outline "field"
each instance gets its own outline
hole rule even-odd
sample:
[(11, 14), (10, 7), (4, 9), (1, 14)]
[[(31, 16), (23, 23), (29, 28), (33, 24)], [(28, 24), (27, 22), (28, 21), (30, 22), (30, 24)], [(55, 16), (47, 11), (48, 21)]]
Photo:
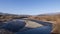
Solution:
[[(26, 18), (33, 19), (34, 19), (47, 22), (53, 23), (53, 28), (52, 33), (60, 33), (60, 15), (49, 15), (51, 16), (46, 15), (44, 16), (29, 16)], [(15, 19), (21, 19), (23, 17), (19, 16), (6, 16), (0, 15), (0, 22), (6, 23), (8, 21)], [(10, 33), (8, 34), (13, 34), (13, 33), (5, 30), (0, 30), (1, 33), (3, 31), (4, 33), (3, 34), (6, 32), (9, 32), (6, 34)], [(30, 22), (30, 24), (31, 24), (31, 23)]]
[(46, 21), (52, 23), (53, 23), (53, 28), (52, 32), (55, 33), (60, 33), (60, 15), (54, 15), (50, 16), (32, 16), (28, 18), (39, 20), (42, 21)]

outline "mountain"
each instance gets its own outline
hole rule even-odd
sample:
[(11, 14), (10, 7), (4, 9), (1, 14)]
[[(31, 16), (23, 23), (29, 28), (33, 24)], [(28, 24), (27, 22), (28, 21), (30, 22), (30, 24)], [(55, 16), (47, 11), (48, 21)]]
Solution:
[(0, 15), (11, 16), (19, 16), (15, 14), (11, 14), (5, 13), (0, 12)]
[(60, 12), (55, 12), (57, 13), (49, 13), (37, 15), (40, 16), (51, 16), (56, 15), (60, 15)]

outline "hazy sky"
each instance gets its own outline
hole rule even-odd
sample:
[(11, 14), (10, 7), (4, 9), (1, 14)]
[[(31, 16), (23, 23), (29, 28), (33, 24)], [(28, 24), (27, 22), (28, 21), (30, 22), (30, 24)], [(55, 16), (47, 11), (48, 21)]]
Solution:
[(0, 0), (0, 12), (6, 13), (19, 14), (27, 14), (34, 15), (38, 14), (47, 13), (60, 12), (60, 0)]

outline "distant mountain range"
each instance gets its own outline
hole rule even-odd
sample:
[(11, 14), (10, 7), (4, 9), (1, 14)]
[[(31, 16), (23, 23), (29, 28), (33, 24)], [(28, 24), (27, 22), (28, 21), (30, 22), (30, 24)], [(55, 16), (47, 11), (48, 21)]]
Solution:
[(11, 14), (5, 13), (0, 12), (0, 15), (6, 15), (6, 16), (10, 15), (15, 16), (19, 16), (15, 14)]
[[(4, 13), (0, 12), (0, 15), (12, 16), (35, 16), (33, 15), (22, 15), (12, 14)], [(56, 12), (58, 13), (52, 13), (40, 14), (36, 16), (49, 16), (56, 15), (60, 15), (60, 12)]]
[(53, 13), (41, 14), (37, 16), (49, 16), (56, 15), (60, 15), (60, 12), (56, 12), (58, 13)]
[(28, 17), (32, 15), (20, 15), (14, 14), (2, 13), (0, 11), (0, 17), (1, 15), (4, 16), (12, 16), (23, 17)]

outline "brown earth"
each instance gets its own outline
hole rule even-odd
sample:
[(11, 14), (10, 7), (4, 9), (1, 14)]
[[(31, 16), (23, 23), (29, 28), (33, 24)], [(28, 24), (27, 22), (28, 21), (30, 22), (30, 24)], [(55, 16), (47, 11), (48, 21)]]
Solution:
[[(57, 33), (59, 33), (60, 34), (60, 15), (54, 15), (50, 16), (30, 16), (27, 18), (34, 19), (42, 21), (47, 21), (53, 23), (53, 28), (52, 32), (56, 34)], [(22, 17), (20, 16), (0, 16), (0, 22), (5, 22), (13, 19), (14, 18), (18, 18), (18, 19)]]
[(32, 16), (28, 18), (33, 19), (34, 19), (42, 21), (45, 21), (53, 23), (53, 28), (52, 32), (55, 33), (59, 33), (60, 34), (60, 15), (56, 15), (52, 16)]

